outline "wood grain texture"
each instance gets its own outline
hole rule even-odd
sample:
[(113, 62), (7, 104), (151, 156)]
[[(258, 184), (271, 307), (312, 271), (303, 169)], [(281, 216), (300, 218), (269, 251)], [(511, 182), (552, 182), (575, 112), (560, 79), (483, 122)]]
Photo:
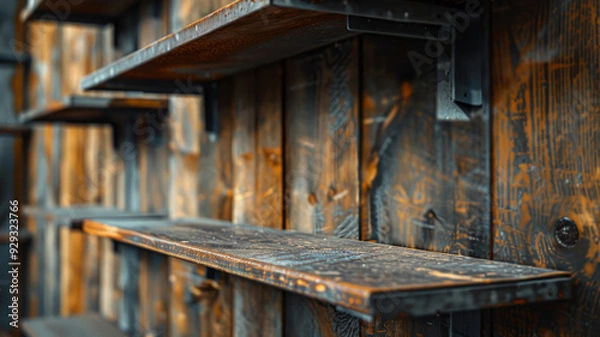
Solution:
[(89, 75), (81, 83), (83, 88), (98, 90), (138, 90), (142, 89), (161, 92), (173, 92), (179, 89), (178, 82), (184, 81), (199, 82), (208, 82), (225, 78), (232, 75), (283, 59), (314, 48), (355, 35), (346, 29), (346, 17), (342, 15), (274, 6), (268, 0), (254, 1), (237, 0), (209, 15), (197, 18), (194, 23)]
[(430, 314), (439, 311), (467, 310), (485, 307), (570, 297), (568, 273), (503, 263), (450, 254), (444, 254), (338, 238), (249, 226), (236, 226), (229, 222), (204, 219), (179, 220), (177, 221), (133, 219), (129, 220), (85, 220), (84, 231), (90, 234), (112, 238), (118, 241), (153, 250), (222, 271), (331, 303), (367, 316), (379, 312), (390, 314), (398, 311), (418, 315)]
[(85, 242), (84, 234), (79, 230), (72, 230), (66, 227), (59, 227), (58, 231), (60, 246), (60, 315), (64, 317), (84, 313), (85, 309), (85, 296), (84, 292), (85, 286), (85, 280), (83, 279), (84, 271), (84, 261), (83, 257), (85, 251), (84, 246)]
[(169, 315), (168, 311), (169, 297), (169, 288), (168, 257), (152, 252), (142, 250), (140, 258), (139, 294), (140, 320), (140, 336), (157, 337), (166, 336), (168, 332), (168, 321)]
[[(358, 40), (352, 38), (329, 47), (286, 60), (285, 107), (285, 174), (286, 208), (285, 227), (310, 233), (334, 235), (340, 237), (358, 239), (359, 234), (358, 119), (359, 47)], [(352, 328), (342, 334), (332, 322), (345, 319), (345, 315), (314, 301), (298, 297), (286, 298), (286, 335), (298, 335), (333, 336), (337, 334), (344, 336), (358, 336), (358, 320), (349, 324)], [(295, 324), (293, 317), (297, 314), (302, 316)]]
[[(282, 228), (282, 220), (281, 186), (283, 181), (281, 167), (277, 170), (273, 162), (280, 164), (281, 142), (280, 124), (281, 120), (281, 73), (276, 66), (234, 76), (233, 98), (235, 97), (234, 112), (234, 136), (232, 145), (234, 194), (233, 199), (233, 223), (249, 223), (276, 228)], [(237, 277), (234, 280), (233, 300), (234, 310), (234, 337), (282, 336), (282, 305), (283, 293), (278, 290)], [(269, 94), (274, 100), (259, 99), (264, 97), (263, 90), (258, 90), (262, 84), (267, 86)], [(266, 191), (274, 202), (269, 204), (262, 191)], [(259, 170), (265, 170), (268, 165), (275, 169), (259, 174)], [(268, 213), (262, 213), (264, 208), (268, 209)], [(278, 126), (270, 130), (269, 125)], [(269, 218), (274, 213), (276, 218)], [(263, 146), (271, 146), (265, 150)]]
[(424, 70), (418, 78), (406, 54), (412, 50), (423, 50), (425, 44), (420, 41), (410, 41), (370, 36), (364, 38), (363, 52), (364, 58), (363, 129), (362, 151), (364, 159), (362, 163), (364, 224), (363, 238), (404, 246), (485, 258), (490, 256), (489, 188), (490, 180), (488, 169), (488, 120), (482, 111), (476, 112), (469, 123), (449, 123), (436, 121), (435, 93), (437, 78), (435, 64)]
[(120, 266), (118, 280), (118, 287), (121, 297), (118, 301), (118, 307), (117, 324), (120, 330), (129, 335), (137, 335), (142, 334), (140, 320), (140, 305), (139, 296), (140, 264), (141, 250), (136, 247), (129, 245), (117, 244), (117, 249), (120, 256)]
[[(529, 2), (505, 1), (494, 5), (492, 64), (493, 119), (494, 215), (494, 259), (573, 272), (575, 276), (575, 299), (569, 304), (525, 307), (513, 310), (497, 310), (494, 318), (493, 332), (498, 336), (538, 335), (543, 336), (597, 336), (600, 329), (600, 189), (600, 74), (597, 69), (600, 64), (600, 26), (598, 22), (600, 7), (597, 1), (578, 0), (566, 2), (561, 1)], [(556, 220), (566, 216), (573, 220), (578, 230), (579, 240), (573, 248), (562, 248), (555, 238)]]
[(118, 278), (118, 271), (120, 268), (120, 258), (114, 248), (114, 244), (112, 240), (105, 238), (100, 238), (101, 242), (100, 268), (100, 275), (99, 304), (100, 305), (99, 312), (101, 316), (111, 322), (116, 322), (118, 313), (118, 300), (121, 295), (117, 292)]
[(76, 316), (67, 318), (49, 317), (37, 319), (32, 319), (25, 321), (23, 329), (27, 337), (77, 337), (85, 335), (91, 337), (125, 337), (125, 335), (114, 326), (95, 314), (87, 314), (89, 315)]
[(171, 318), (169, 336), (198, 336), (202, 337), (223, 336), (232, 336), (232, 325), (233, 315), (231, 307), (232, 297), (232, 284), (228, 275), (219, 273), (217, 279), (207, 277), (207, 269), (199, 265), (175, 258), (169, 258), (169, 278), (171, 285), (170, 302)]

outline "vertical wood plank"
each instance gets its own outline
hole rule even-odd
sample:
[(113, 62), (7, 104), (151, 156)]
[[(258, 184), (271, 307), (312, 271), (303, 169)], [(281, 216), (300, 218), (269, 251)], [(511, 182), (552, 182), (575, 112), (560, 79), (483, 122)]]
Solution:
[(169, 292), (168, 273), (168, 257), (160, 254), (149, 251), (142, 251), (140, 258), (139, 302), (140, 317), (139, 322), (141, 336), (165, 336), (168, 328), (168, 296)]
[(116, 322), (118, 315), (118, 304), (121, 296), (118, 292), (118, 271), (120, 268), (120, 259), (113, 246), (114, 244), (111, 239), (101, 238), (101, 253), (100, 264), (101, 268), (100, 273), (100, 289), (99, 293), (100, 307), (100, 314), (106, 319), (112, 322)]
[[(358, 114), (358, 85), (359, 45), (357, 39), (351, 39), (320, 50), (286, 60), (285, 106), (286, 172), (285, 180), (286, 198), (286, 228), (319, 234), (326, 234), (353, 239), (359, 239)], [(286, 336), (359, 336), (359, 320), (315, 301), (297, 296), (286, 295)]]
[(141, 250), (133, 246), (124, 244), (117, 244), (120, 256), (119, 284), (118, 285), (121, 295), (118, 305), (118, 326), (124, 333), (132, 335), (140, 334), (140, 323), (139, 292), (140, 260)]
[[(234, 200), (233, 205), (233, 222), (241, 224), (245, 223), (276, 228), (282, 228), (281, 216), (283, 211), (280, 201), (282, 180), (280, 155), (281, 151), (281, 71), (278, 64), (246, 73), (234, 77), (234, 86), (232, 95), (235, 99), (234, 110), (233, 167)], [(270, 287), (236, 277), (234, 281), (234, 336), (282, 336), (282, 292)], [(268, 88), (268, 90), (257, 90), (257, 88)]]
[(84, 313), (84, 290), (82, 277), (83, 275), (83, 261), (82, 257), (84, 241), (84, 235), (81, 231), (75, 230), (71, 230), (67, 227), (60, 226), (58, 230), (59, 234), (60, 250), (60, 313), (63, 317)]
[[(599, 3), (593, 0), (553, 1), (529, 2), (508, 1), (494, 4), (492, 64), (493, 159), (494, 177), (494, 259), (573, 272), (575, 280), (574, 299), (566, 303), (553, 303), (495, 310), (492, 330), (496, 336), (597, 336), (600, 329), (600, 98), (600, 46)], [(557, 220), (564, 216), (574, 220), (579, 241), (571, 248), (562, 247), (556, 239)]]

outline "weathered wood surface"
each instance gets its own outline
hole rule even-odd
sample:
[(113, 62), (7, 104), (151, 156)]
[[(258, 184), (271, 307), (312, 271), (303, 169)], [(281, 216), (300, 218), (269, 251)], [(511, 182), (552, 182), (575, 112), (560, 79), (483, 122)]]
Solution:
[[(176, 80), (185, 81), (210, 81), (275, 61), (354, 35), (346, 30), (346, 17), (342, 15), (299, 10), (292, 8), (281, 8), (270, 5), (270, 1), (254, 1), (238, 0), (199, 20), (179, 31), (170, 35), (87, 76), (82, 82), (82, 87), (86, 89), (143, 90), (173, 92), (180, 89)], [(265, 55), (264, 50), (271, 51)]]
[(53, 317), (25, 320), (23, 330), (28, 337), (78, 337), (82, 336), (97, 337), (127, 337), (113, 325), (107, 322), (95, 314), (89, 314), (85, 315), (66, 318)]
[[(377, 311), (386, 311), (386, 307), (371, 307), (380, 300), (394, 309), (413, 314), (424, 314), (442, 311), (465, 310), (490, 306), (515, 304), (570, 297), (569, 273), (497, 262), (449, 254), (444, 254), (358, 241), (318, 236), (292, 231), (283, 231), (247, 226), (233, 226), (228, 222), (203, 219), (172, 222), (165, 221), (163, 227), (158, 220), (151, 221), (152, 226), (144, 226), (144, 220), (110, 221), (101, 222), (90, 220), (83, 222), (85, 232), (156, 251), (260, 282), (329, 302), (359, 313), (368, 315)], [(415, 302), (443, 293), (447, 299), (434, 302)], [(514, 287), (528, 290), (517, 294), (500, 290)], [(396, 308), (393, 301), (402, 297), (403, 308)], [(546, 285), (537, 287), (537, 283)]]
[[(358, 149), (359, 91), (359, 40), (351, 39), (320, 50), (298, 56), (285, 62), (285, 152), (284, 156), (286, 201), (285, 210), (285, 227), (310, 233), (334, 235), (338, 237), (359, 239), (359, 156)], [(297, 296), (287, 296), (286, 301), (286, 334), (294, 336), (312, 335), (317, 336), (356, 336), (359, 332), (357, 320), (313, 300)]]
[[(233, 213), (232, 222), (237, 223), (251, 223), (261, 226), (282, 229), (283, 225), (282, 182), (283, 184), (281, 156), (282, 145), (281, 124), (282, 75), (280, 64), (275, 65), (235, 76), (233, 80), (234, 85), (232, 95), (235, 99), (233, 110), (234, 121), (232, 150), (233, 174)], [(283, 294), (280, 290), (237, 277), (234, 280), (233, 304), (234, 308), (234, 336), (239, 337), (282, 336), (282, 308)], [(269, 90), (260, 90), (267, 86)]]
[[(598, 22), (600, 4), (595, 0), (553, 1), (539, 2), (506, 1), (494, 4), (492, 64), (493, 153), (494, 195), (494, 259), (573, 272), (575, 277), (574, 301), (565, 304), (543, 305), (496, 311), (493, 320), (493, 329), (495, 336), (598, 336), (600, 329), (600, 197), (600, 75), (600, 26)], [(570, 233), (578, 232), (578, 239), (572, 248), (565, 248), (556, 240), (557, 220), (566, 216), (575, 221)]]
[(132, 7), (138, 0), (125, 0), (113, 3), (109, 7), (105, 0), (68, 1), (60, 2), (49, 0), (35, 0), (26, 7), (21, 13), (20, 18), (24, 21), (31, 21), (35, 20), (52, 21), (69, 22), (91, 24), (105, 24), (110, 23), (121, 16), (126, 14), (126, 11)]

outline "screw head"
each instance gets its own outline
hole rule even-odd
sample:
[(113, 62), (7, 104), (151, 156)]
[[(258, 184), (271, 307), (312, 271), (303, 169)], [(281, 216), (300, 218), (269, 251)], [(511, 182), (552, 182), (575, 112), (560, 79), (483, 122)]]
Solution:
[(579, 239), (579, 234), (577, 226), (575, 222), (571, 219), (567, 217), (562, 217), (555, 222), (555, 239), (559, 245), (565, 248), (573, 248), (578, 243)]

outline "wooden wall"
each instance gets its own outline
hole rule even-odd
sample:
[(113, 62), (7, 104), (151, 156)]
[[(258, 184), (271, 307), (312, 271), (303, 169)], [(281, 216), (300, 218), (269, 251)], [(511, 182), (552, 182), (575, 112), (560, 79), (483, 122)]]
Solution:
[[(286, 293), (182, 261), (133, 250), (124, 253), (122, 262), (108, 240), (69, 246), (98, 252), (102, 267), (98, 277), (99, 306), (104, 316), (114, 320), (125, 311), (139, 314), (123, 324), (133, 331), (154, 335), (167, 330), (171, 336), (446, 336), (470, 328), (476, 334), (502, 336), (593, 336), (598, 329), (600, 236), (599, 172), (600, 142), (598, 19), (599, 7), (594, 0), (524, 2), (509, 0), (492, 3), (491, 97), (484, 93), (490, 104), (472, 114), (471, 122), (437, 122), (435, 101), (437, 77), (435, 64), (424, 66), (418, 76), (406, 53), (426, 49), (424, 41), (367, 35), (346, 40), (218, 82), (218, 130), (206, 132), (202, 97), (190, 96), (200, 89), (187, 86), (170, 99), (170, 113), (153, 124), (137, 123), (113, 150), (110, 132), (128, 132), (123, 130), (40, 127), (34, 132), (30, 154), (30, 202), (46, 206), (91, 202), (150, 212), (164, 212), (175, 218), (200, 216), (281, 229), (288, 229), (572, 271), (576, 273), (576, 299), (572, 302), (494, 310), (490, 321), (487, 312), (415, 318), (407, 317), (366, 323), (321, 302)], [(76, 90), (75, 79), (94, 68), (112, 55), (83, 57), (76, 51), (94, 46), (109, 33), (35, 23), (31, 30), (44, 30), (45, 37), (32, 50), (37, 59), (31, 81), (32, 107), (65, 93)], [(127, 53), (132, 45), (144, 45), (226, 4), (227, 0), (148, 0), (139, 5), (139, 33), (128, 32), (130, 41), (113, 51), (116, 56)], [(566, 249), (555, 244), (555, 220), (566, 215), (575, 221), (581, 239), (574, 248)], [(49, 65), (56, 61), (52, 45), (70, 45), (69, 76)], [(125, 292), (141, 299), (137, 308), (116, 308)], [(92, 180), (97, 188), (75, 191), (82, 179)]]
[[(503, 1), (495, 6), (493, 33), (492, 79), (493, 137), (493, 183), (494, 259), (575, 272), (575, 298), (572, 302), (552, 305), (547, 304), (495, 311), (493, 332), (497, 336), (597, 336), (600, 330), (600, 70), (600, 4), (594, 0), (562, 1), (551, 0), (542, 2)], [(579, 240), (571, 249), (560, 246), (555, 238), (556, 221), (567, 216), (576, 224)]]

